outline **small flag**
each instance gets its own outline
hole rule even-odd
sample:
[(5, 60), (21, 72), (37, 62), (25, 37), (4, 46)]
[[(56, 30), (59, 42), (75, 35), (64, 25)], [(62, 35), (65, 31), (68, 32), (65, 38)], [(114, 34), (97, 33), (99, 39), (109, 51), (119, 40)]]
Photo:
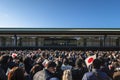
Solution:
[(16, 53), (12, 53), (12, 58), (18, 57), (17, 56), (17, 54)]
[(96, 60), (96, 54), (91, 56), (90, 55), (87, 59), (86, 57), (85, 61), (88, 68), (90, 64), (91, 65), (93, 62), (95, 58)]
[(45, 68), (46, 66), (49, 61), (46, 59), (42, 62), (42, 64)]

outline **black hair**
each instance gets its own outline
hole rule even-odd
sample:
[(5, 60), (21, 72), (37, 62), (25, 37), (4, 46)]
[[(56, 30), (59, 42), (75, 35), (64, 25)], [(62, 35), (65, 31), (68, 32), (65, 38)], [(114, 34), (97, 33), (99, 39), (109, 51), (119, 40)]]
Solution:
[(47, 68), (52, 67), (56, 67), (56, 63), (52, 61), (49, 61), (47, 64)]
[(100, 67), (102, 63), (100, 59), (96, 59), (92, 62), (94, 63), (92, 64), (95, 69), (100, 69)]

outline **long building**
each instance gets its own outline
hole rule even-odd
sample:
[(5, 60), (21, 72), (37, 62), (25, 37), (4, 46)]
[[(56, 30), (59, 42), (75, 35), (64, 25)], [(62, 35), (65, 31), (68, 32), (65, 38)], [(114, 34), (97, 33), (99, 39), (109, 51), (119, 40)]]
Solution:
[(120, 29), (118, 28), (0, 28), (0, 49), (34, 49), (42, 48), (43, 49), (74, 49), (91, 50), (119, 50), (120, 46)]

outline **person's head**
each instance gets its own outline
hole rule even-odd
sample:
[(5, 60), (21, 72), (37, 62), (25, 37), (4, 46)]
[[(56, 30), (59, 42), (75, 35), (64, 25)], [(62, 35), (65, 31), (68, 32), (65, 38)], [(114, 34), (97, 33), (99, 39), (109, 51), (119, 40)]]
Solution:
[(9, 60), (9, 55), (5, 54), (1, 56), (0, 59), (0, 64), (7, 64)]
[(23, 69), (18, 67), (13, 67), (15, 68), (12, 68), (8, 74), (8, 80), (25, 80), (24, 77), (24, 73)]
[(8, 64), (8, 68), (12, 69), (13, 67), (17, 67), (18, 65), (14, 62), (9, 62)]
[(41, 58), (46, 59), (47, 57), (46, 53), (44, 52), (46, 51), (42, 51), (41, 54)]
[(64, 60), (63, 58), (63, 63), (64, 65), (68, 65), (69, 63), (68, 59), (66, 57)]
[(41, 70), (42, 70), (42, 67), (39, 65), (37, 64), (33, 66), (30, 71), (31, 77), (33, 77), (35, 73), (36, 73)]
[(72, 75), (71, 70), (65, 70), (63, 73), (62, 80), (72, 80)]
[(95, 59), (92, 64), (93, 68), (98, 69), (100, 69), (101, 64), (101, 60), (97, 59)]
[(78, 58), (75, 63), (76, 67), (80, 68), (83, 67), (83, 60), (79, 58)]
[(46, 65), (47, 70), (52, 73), (55, 73), (56, 71), (56, 63), (52, 61), (48, 61)]
[(62, 65), (62, 62), (61, 61), (57, 61), (55, 62), (57, 66), (57, 69), (60, 69)]
[(20, 69), (21, 67), (25, 73), (25, 64), (21, 62), (19, 64)]
[(30, 57), (26, 57), (23, 59), (23, 63), (25, 64), (26, 67), (26, 65), (29, 66), (32, 64), (32, 61)]

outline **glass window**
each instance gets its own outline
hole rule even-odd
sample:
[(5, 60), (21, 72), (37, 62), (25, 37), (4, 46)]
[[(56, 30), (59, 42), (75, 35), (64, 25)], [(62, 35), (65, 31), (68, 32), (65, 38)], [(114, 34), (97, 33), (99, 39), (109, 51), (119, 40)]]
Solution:
[(43, 46), (44, 42), (44, 38), (38, 37), (38, 46)]
[(105, 46), (108, 47), (115, 47), (116, 45), (116, 39), (117, 38), (113, 37), (108, 36), (105, 41)]
[(35, 38), (31, 37), (23, 37), (21, 43), (22, 45), (20, 46), (35, 46)]
[(90, 47), (100, 47), (100, 38), (98, 37), (88, 37), (86, 41), (87, 45), (85, 46)]

